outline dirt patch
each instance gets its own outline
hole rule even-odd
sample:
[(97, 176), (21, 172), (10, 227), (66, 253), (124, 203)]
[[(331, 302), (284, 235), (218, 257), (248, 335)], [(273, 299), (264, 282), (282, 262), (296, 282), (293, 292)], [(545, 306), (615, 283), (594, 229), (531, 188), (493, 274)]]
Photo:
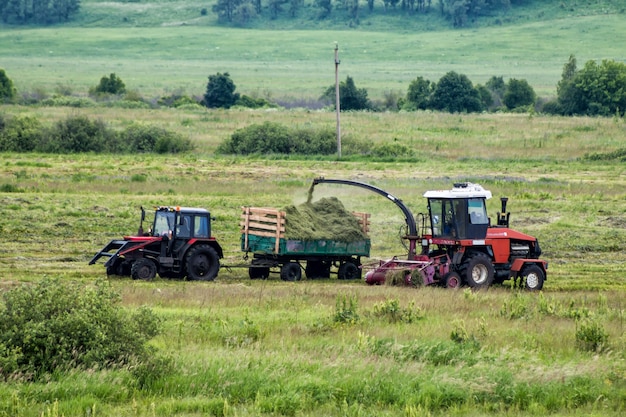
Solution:
[(352, 242), (364, 240), (368, 238), (364, 232), (357, 218), (344, 207), (340, 200), (335, 197), (321, 199), (315, 202), (309, 201), (298, 206), (293, 205), (285, 208), (286, 215), (285, 235), (288, 239), (303, 240), (331, 240), (343, 242)]

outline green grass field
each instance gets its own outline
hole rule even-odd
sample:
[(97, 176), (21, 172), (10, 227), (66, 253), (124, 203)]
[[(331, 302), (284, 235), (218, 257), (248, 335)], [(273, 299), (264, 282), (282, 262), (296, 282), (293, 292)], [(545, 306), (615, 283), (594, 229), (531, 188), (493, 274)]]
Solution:
[[(0, 381), (0, 417), (159, 416), (355, 416), (511, 416), (622, 416), (626, 411), (626, 279), (623, 272), (626, 247), (626, 172), (623, 159), (626, 125), (622, 118), (548, 117), (534, 114), (342, 113), (342, 134), (372, 143), (398, 143), (414, 151), (406, 158), (259, 156), (245, 158), (214, 155), (215, 148), (238, 128), (267, 121), (302, 127), (335, 127), (334, 112), (301, 110), (252, 110), (76, 108), (2, 105), (4, 115), (32, 115), (47, 125), (76, 114), (100, 119), (119, 130), (138, 120), (180, 132), (193, 141), (197, 151), (180, 156), (2, 154), (0, 169), (0, 292), (50, 276), (90, 284), (107, 276), (101, 264), (89, 266), (88, 261), (108, 241), (137, 231), (140, 208), (164, 204), (207, 207), (215, 218), (212, 231), (225, 249), (224, 265), (214, 283), (156, 279), (149, 283), (109, 277), (110, 284), (122, 295), (122, 308), (150, 307), (162, 319), (163, 332), (150, 343), (173, 361), (173, 373), (138, 382), (128, 370), (95, 369), (57, 373), (35, 383), (19, 378)], [(459, 30), (386, 31), (391, 18), (353, 30), (230, 29), (212, 26), (211, 16), (195, 20), (197, 5), (186, 3), (117, 3), (85, 1), (86, 19), (70, 27), (0, 28), (0, 63), (21, 92), (44, 91), (52, 95), (60, 85), (81, 96), (104, 75), (114, 72), (132, 89), (149, 98), (175, 92), (202, 95), (209, 74), (228, 70), (242, 93), (298, 100), (316, 97), (334, 81), (333, 46), (339, 41), (341, 78), (350, 75), (377, 100), (392, 89), (404, 94), (410, 81), (419, 75), (435, 80), (451, 69), (467, 74), (473, 82), (485, 82), (492, 74), (527, 79), (541, 96), (553, 95), (568, 55), (575, 54), (581, 66), (588, 59), (623, 59), (624, 15), (612, 1), (608, 14), (599, 14), (597, 2), (561, 2), (578, 11), (583, 3), (594, 13), (567, 13), (554, 9), (529, 23), (527, 13), (506, 25)], [(474, 181), (494, 192), (487, 205), (493, 219), (499, 208), (499, 197), (508, 196), (512, 228), (537, 237), (550, 267), (542, 293), (519, 292), (507, 284), (481, 291), (369, 286), (359, 281), (315, 280), (287, 283), (276, 278), (250, 281), (240, 247), (239, 214), (243, 205), (278, 207), (304, 202), (313, 177), (360, 179), (400, 197), (415, 214), (425, 211), (424, 190), (449, 188), (455, 181)], [(348, 209), (371, 213), (372, 256), (367, 263), (406, 253), (398, 235), (405, 218), (387, 199), (357, 188), (323, 185), (316, 187), (314, 197), (337, 196)], [(596, 330), (608, 338), (599, 352), (579, 348), (581, 337), (594, 337)], [(126, 13), (131, 19), (114, 27)], [(342, 323), (343, 316), (359, 318)]]

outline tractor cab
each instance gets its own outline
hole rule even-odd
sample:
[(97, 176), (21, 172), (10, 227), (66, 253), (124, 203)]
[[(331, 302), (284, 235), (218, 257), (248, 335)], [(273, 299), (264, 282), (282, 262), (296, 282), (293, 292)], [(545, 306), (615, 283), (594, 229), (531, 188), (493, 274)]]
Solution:
[(198, 238), (210, 238), (210, 215), (207, 209), (178, 207), (171, 207), (161, 206), (156, 209), (153, 225), (149, 234), (152, 236), (166, 236), (170, 239), (175, 238), (181, 239)]
[(492, 197), (491, 192), (484, 189), (480, 185), (469, 183), (457, 183), (452, 190), (427, 191), (424, 195), (428, 200), (428, 206), (433, 239), (447, 239), (451, 240), (474, 239), (485, 239), (489, 225), (486, 207), (486, 200)]

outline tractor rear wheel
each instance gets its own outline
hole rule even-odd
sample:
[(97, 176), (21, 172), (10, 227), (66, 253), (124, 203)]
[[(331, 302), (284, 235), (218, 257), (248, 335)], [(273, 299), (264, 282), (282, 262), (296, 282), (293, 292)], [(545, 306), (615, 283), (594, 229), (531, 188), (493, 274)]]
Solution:
[(360, 279), (361, 275), (361, 269), (357, 265), (352, 262), (346, 262), (341, 264), (338, 270), (338, 279), (345, 280)]
[(539, 266), (532, 264), (523, 268), (521, 275), (522, 282), (524, 283), (526, 289), (532, 291), (538, 291), (542, 289), (545, 279), (545, 275), (543, 270)]
[(282, 280), (287, 281), (300, 281), (302, 272), (299, 264), (295, 262), (288, 262), (281, 267), (280, 276)]
[(192, 247), (186, 255), (186, 266), (187, 276), (189, 280), (194, 280), (211, 281), (215, 279), (218, 274), (220, 266), (219, 261), (219, 257), (215, 249), (210, 246), (205, 244)]
[(131, 269), (131, 277), (136, 280), (138, 279), (143, 280), (151, 280), (155, 278), (157, 271), (157, 267), (154, 261), (150, 259), (146, 258), (142, 258), (137, 260), (132, 264)]
[(484, 288), (490, 286), (493, 282), (495, 271), (490, 258), (485, 253), (480, 252), (472, 255), (466, 262), (463, 267), (464, 272), (462, 275), (469, 286), (473, 288)]

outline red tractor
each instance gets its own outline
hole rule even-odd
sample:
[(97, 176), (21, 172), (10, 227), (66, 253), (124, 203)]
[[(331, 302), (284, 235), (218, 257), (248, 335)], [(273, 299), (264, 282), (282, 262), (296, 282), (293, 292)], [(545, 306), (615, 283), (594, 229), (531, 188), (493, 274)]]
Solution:
[(210, 281), (215, 279), (219, 271), (223, 251), (216, 239), (211, 236), (211, 217), (208, 210), (200, 208), (172, 207), (156, 207), (153, 224), (146, 234), (143, 230), (143, 223), (145, 219), (145, 210), (141, 207), (141, 221), (137, 236), (126, 236), (121, 240), (113, 240), (95, 255), (88, 264), (93, 264), (102, 257), (110, 258), (104, 264), (108, 275), (130, 276), (134, 279), (151, 280), (158, 274), (164, 278), (182, 278), (186, 277), (190, 280), (201, 280)]
[[(428, 201), (428, 214), (419, 214), (417, 221), (421, 223), (421, 233), (418, 232), (416, 219), (401, 200), (374, 186), (354, 181), (318, 178), (313, 181), (313, 186), (322, 183), (333, 183), (357, 186), (368, 189), (384, 196), (396, 204), (404, 213), (407, 225), (406, 238), (409, 242), (407, 259), (394, 258), (381, 262), (378, 266), (367, 272), (365, 279), (368, 284), (383, 284), (390, 272), (400, 272), (406, 284), (435, 284), (451, 288), (467, 285), (474, 288), (482, 288), (511, 279), (530, 290), (541, 290), (546, 279), (548, 265), (546, 261), (540, 260), (541, 250), (537, 239), (509, 228), (510, 213), (506, 212), (507, 198), (501, 198), (502, 210), (498, 215), (496, 224), (492, 225), (486, 209), (486, 200), (492, 197), (491, 192), (476, 184), (468, 183), (457, 183), (451, 190), (427, 191), (424, 195)], [(421, 252), (417, 253), (417, 241), (421, 246)]]

